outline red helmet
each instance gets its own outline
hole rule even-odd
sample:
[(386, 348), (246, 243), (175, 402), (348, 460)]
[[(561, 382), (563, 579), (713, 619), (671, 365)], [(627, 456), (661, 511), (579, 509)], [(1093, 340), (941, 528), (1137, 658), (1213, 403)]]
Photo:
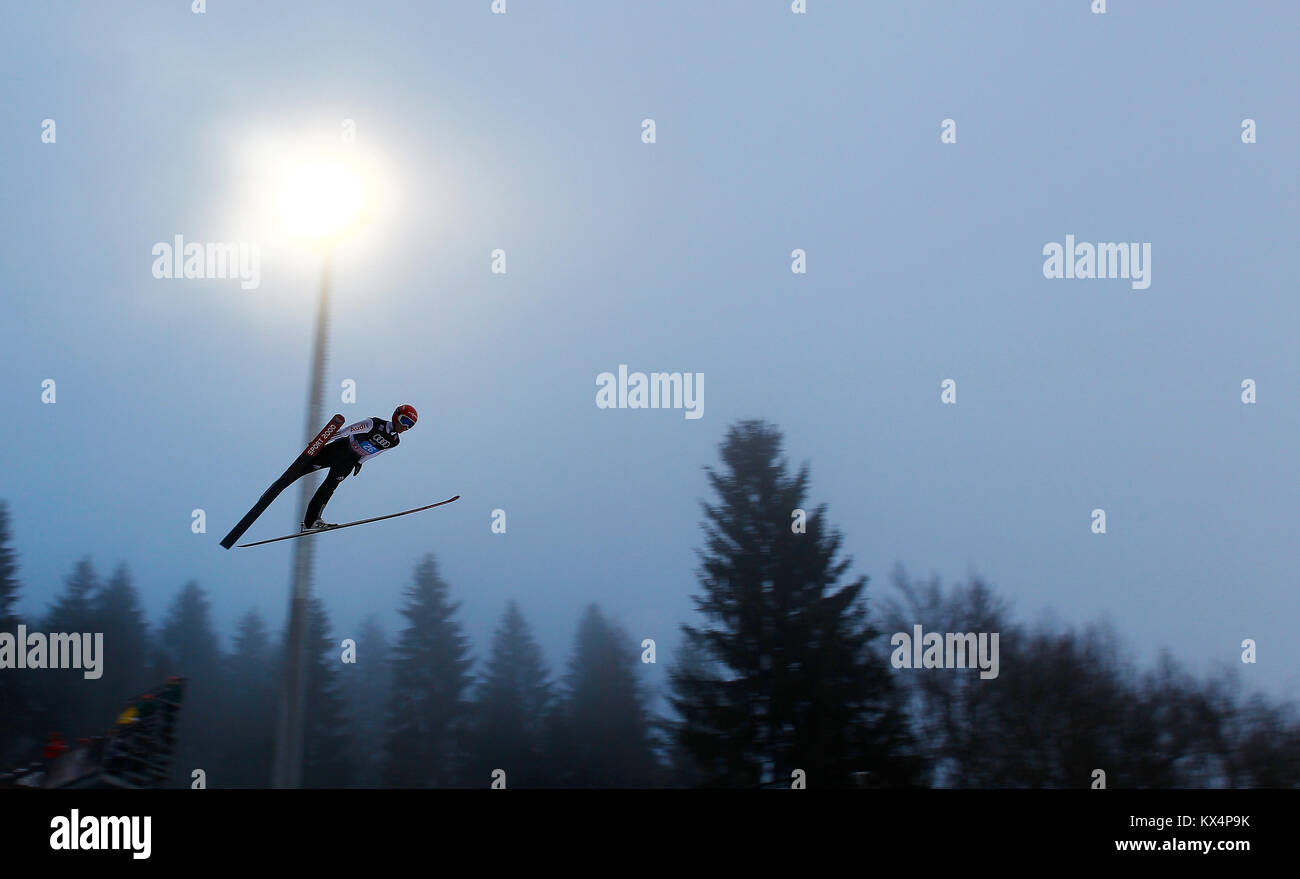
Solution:
[(418, 420), (418, 414), (414, 407), (408, 404), (401, 404), (394, 411), (392, 420), (397, 427), (399, 431), (413, 427)]

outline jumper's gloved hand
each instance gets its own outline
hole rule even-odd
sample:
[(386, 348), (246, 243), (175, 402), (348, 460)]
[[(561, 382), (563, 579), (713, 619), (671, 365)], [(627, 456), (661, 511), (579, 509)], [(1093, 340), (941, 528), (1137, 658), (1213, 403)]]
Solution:
[(363, 464), (359, 461), (354, 465), (353, 471), (353, 475), (355, 476), (359, 475)]

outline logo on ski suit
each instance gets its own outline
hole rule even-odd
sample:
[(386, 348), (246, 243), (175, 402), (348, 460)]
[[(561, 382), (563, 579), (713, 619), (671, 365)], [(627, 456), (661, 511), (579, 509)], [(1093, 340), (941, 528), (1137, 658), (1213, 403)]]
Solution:
[(391, 433), (386, 430), (387, 423), (379, 419), (371, 419), (375, 429), (366, 437), (352, 437), (353, 449), (362, 457), (368, 457), (379, 453), (397, 444), (399, 440), (395, 433)]

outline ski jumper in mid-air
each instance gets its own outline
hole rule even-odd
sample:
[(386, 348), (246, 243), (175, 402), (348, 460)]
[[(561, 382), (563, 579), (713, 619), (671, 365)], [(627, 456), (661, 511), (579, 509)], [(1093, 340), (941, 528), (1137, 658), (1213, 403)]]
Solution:
[(349, 474), (358, 476), (364, 463), (401, 443), (399, 434), (414, 426), (418, 419), (417, 411), (410, 404), (402, 404), (396, 408), (390, 421), (375, 417), (365, 419), (344, 428), (313, 457), (307, 458), (300, 463), (290, 482), (316, 471), (328, 468), (328, 473), (308, 503), (301, 526), (302, 531), (335, 527), (321, 519), (325, 508), (337, 487)]
[(403, 511), (337, 525), (322, 521), (323, 510), (339, 484), (350, 474), (359, 474), (364, 462), (400, 444), (400, 434), (414, 426), (418, 417), (413, 405), (402, 404), (395, 409), (390, 420), (375, 417), (364, 419), (336, 433), (344, 422), (342, 414), (335, 414), (320, 432), (261, 496), (257, 502), (219, 543), (224, 549), (230, 549), (289, 485), (312, 472), (328, 469), (327, 475), (307, 504), (299, 533), (237, 545), (241, 547), (256, 546), (403, 516), (452, 503), (461, 497), (456, 495), (446, 500)]

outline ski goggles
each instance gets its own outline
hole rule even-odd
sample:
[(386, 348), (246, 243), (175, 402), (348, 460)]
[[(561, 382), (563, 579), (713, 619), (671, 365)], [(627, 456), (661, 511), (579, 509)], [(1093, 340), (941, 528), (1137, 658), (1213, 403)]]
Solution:
[(416, 422), (408, 416), (403, 414), (398, 416), (397, 419), (398, 423), (409, 429), (413, 427)]

